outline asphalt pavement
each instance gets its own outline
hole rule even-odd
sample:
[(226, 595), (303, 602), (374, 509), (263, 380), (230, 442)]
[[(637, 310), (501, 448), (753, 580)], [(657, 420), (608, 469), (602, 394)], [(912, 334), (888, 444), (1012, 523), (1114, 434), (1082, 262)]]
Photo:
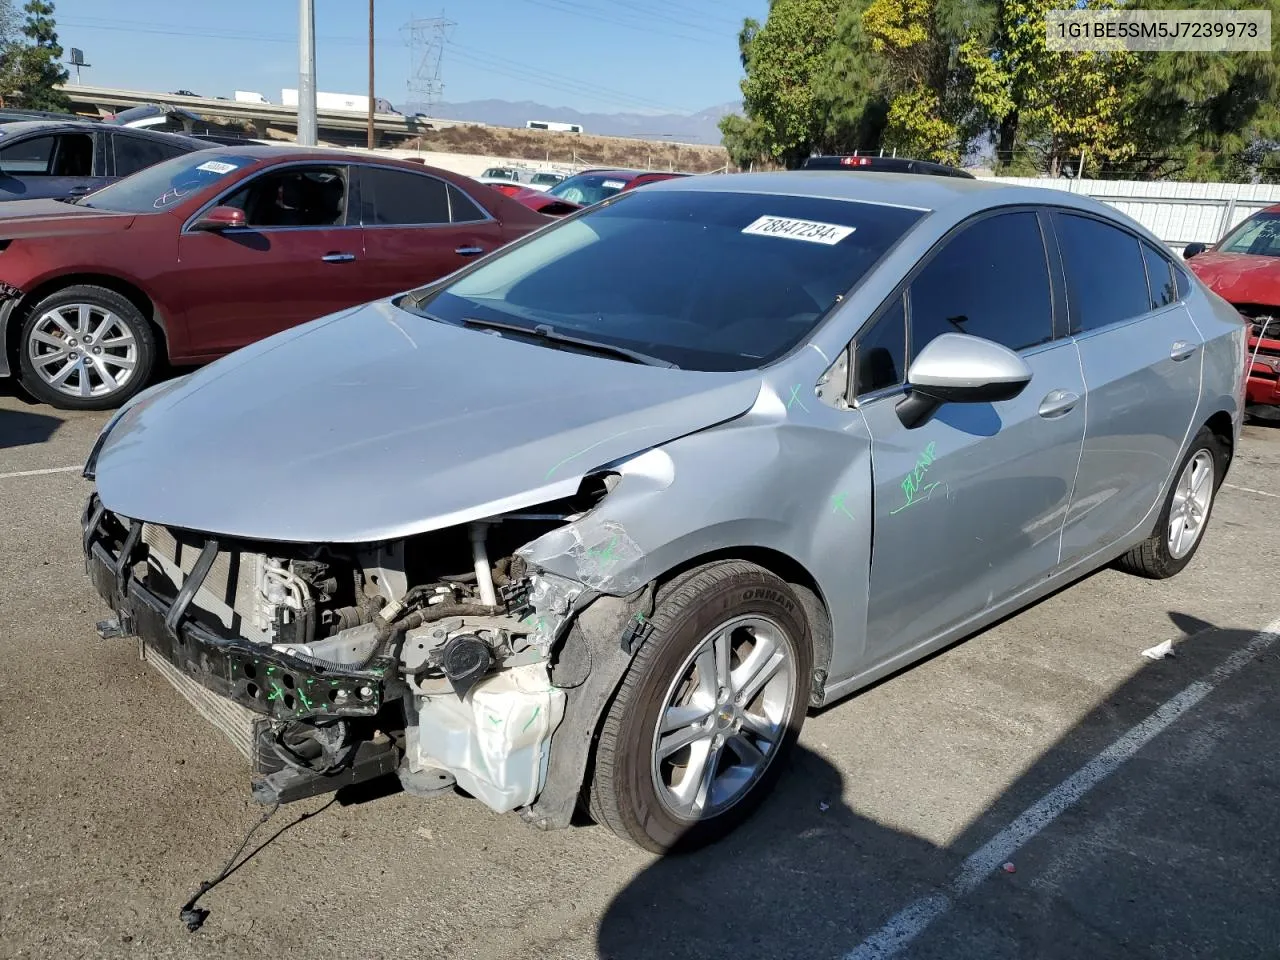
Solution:
[[(255, 834), (252, 858), (203, 900), (211, 914), (199, 933), (184, 928), (178, 909), (203, 880), (216, 874), (263, 811), (248, 799), (246, 763), (138, 654), (133, 641), (99, 641), (93, 625), (107, 614), (84, 576), (77, 519), (89, 486), (77, 473), (106, 414), (69, 414), (29, 403), (0, 382), (0, 957), (37, 958), (572, 958), (801, 958), (1280, 957), (1280, 635), (1280, 602), (1271, 586), (1280, 556), (1280, 427), (1250, 425), (1198, 556), (1178, 578), (1158, 583), (1100, 571), (1015, 617), (808, 719), (788, 776), (751, 823), (715, 848), (679, 858), (650, 858), (591, 825), (545, 834), (458, 795), (423, 802), (398, 793), (315, 799), (284, 807)], [(1172, 639), (1175, 656), (1151, 662), (1140, 651)]]

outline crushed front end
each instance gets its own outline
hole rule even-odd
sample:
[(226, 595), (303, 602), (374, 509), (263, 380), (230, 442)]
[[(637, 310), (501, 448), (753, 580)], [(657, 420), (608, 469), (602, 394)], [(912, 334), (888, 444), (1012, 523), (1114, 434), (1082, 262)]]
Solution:
[(103, 636), (137, 636), (141, 654), (250, 760), (253, 794), (261, 803), (287, 802), (395, 772), (409, 793), (428, 796), (458, 786), (499, 812), (530, 807), (546, 782), (552, 735), (566, 714), (566, 690), (552, 682), (552, 657), (584, 586), (532, 568), (516, 551), (530, 541), (581, 516), (607, 491), (593, 480), (572, 497), (520, 513), (377, 544), (287, 544), (239, 540), (165, 527), (114, 513), (92, 495), (81, 518), (87, 573), (116, 618), (98, 625)]

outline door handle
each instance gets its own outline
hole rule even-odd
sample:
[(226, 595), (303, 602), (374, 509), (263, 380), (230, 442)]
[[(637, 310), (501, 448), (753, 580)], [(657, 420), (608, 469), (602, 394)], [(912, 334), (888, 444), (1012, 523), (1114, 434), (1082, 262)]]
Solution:
[(455, 254), (463, 256), (473, 256), (484, 253), (484, 248), (477, 246), (461, 246), (455, 249)]
[(341, 263), (354, 261), (356, 258), (353, 253), (345, 252), (336, 252), (323, 255), (322, 260), (327, 263)]
[(1171, 359), (1175, 361), (1182, 361), (1192, 356), (1196, 349), (1196, 344), (1182, 340), (1178, 340), (1173, 343), (1171, 347), (1170, 354)]
[(1039, 417), (1050, 419), (1062, 416), (1070, 412), (1078, 402), (1080, 398), (1078, 394), (1059, 389), (1049, 392), (1042, 400), (1038, 409)]

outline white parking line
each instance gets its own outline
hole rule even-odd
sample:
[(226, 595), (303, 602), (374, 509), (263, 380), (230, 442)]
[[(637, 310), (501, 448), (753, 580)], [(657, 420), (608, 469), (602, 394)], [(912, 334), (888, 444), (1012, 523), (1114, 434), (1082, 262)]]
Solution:
[(1241, 491), (1253, 494), (1276, 498), (1280, 498), (1280, 493), (1276, 493), (1243, 486), (1236, 485), (1225, 481), (1222, 486)]
[(84, 465), (73, 465), (69, 466), (3, 473), (0, 473), (0, 480), (22, 477), (55, 474), (82, 470)]
[(951, 909), (952, 899), (970, 893), (1039, 832), (1182, 715), (1206, 697), (1219, 683), (1232, 676), (1280, 639), (1279, 617), (1223, 662), (1205, 678), (1192, 683), (1127, 732), (1095, 758), (1041, 798), (962, 863), (960, 872), (945, 892), (917, 899), (888, 920), (884, 925), (845, 956), (844, 960), (880, 960), (893, 956), (907, 946), (933, 922)]

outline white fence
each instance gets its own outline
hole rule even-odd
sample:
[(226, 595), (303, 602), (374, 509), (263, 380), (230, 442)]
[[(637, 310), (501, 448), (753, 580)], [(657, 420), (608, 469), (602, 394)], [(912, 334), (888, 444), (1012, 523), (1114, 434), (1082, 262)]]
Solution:
[(1280, 185), (1220, 183), (1122, 181), (1087, 179), (1000, 177), (1000, 182), (1082, 193), (1112, 205), (1144, 226), (1178, 252), (1189, 242), (1213, 243), (1220, 239), (1232, 228), (1254, 213), (1272, 204), (1280, 203)]

